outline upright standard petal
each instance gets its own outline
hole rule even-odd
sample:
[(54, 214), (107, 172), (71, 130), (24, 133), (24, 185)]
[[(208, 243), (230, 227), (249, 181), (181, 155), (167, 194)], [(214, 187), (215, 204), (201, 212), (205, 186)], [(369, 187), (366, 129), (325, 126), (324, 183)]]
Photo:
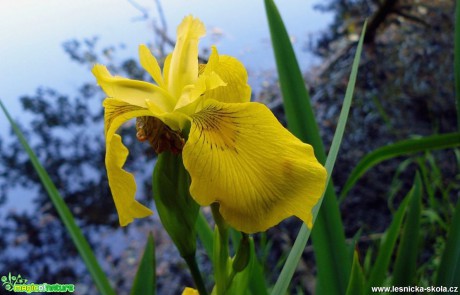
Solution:
[(136, 185), (134, 176), (122, 169), (128, 155), (128, 150), (123, 144), (120, 136), (114, 132), (126, 121), (136, 117), (151, 116), (152, 114), (148, 109), (144, 109), (139, 107), (127, 104), (119, 100), (109, 98), (104, 101), (105, 113), (104, 117), (105, 121), (106, 145), (106, 156), (105, 161), (109, 184), (118, 214), (120, 225), (125, 226), (133, 221), (134, 218), (142, 218), (152, 214), (151, 210), (145, 207), (135, 200)]
[(198, 46), (199, 38), (205, 35), (205, 26), (200, 20), (187, 15), (177, 29), (177, 41), (168, 66), (168, 88), (173, 97), (179, 98), (184, 87), (188, 85), (193, 84), (198, 77)]
[(190, 175), (192, 181), (190, 189), (191, 195), (200, 205), (205, 206), (215, 202), (220, 203), (220, 213), (229, 224), (238, 230), (248, 233), (264, 231), (290, 216), (294, 215), (300, 218), (310, 227), (312, 226), (312, 209), (319, 199), (325, 187), (326, 171), (316, 159), (311, 146), (303, 143), (281, 125), (266, 106), (256, 103), (228, 104), (210, 100), (198, 114), (193, 115), (189, 137), (183, 151), (184, 164)]

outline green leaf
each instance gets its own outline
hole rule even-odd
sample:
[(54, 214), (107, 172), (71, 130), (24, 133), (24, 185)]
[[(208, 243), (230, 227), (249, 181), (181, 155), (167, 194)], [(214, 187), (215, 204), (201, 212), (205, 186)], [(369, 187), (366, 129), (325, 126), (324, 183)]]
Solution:
[(249, 285), (250, 290), (253, 295), (268, 295), (268, 290), (265, 276), (264, 275), (263, 266), (257, 258), (254, 248), (251, 248), (251, 257), (253, 257), (252, 265), (251, 278)]
[(155, 255), (155, 246), (153, 237), (150, 232), (145, 248), (144, 253), (140, 262), (133, 284), (130, 295), (155, 295), (156, 293)]
[(30, 147), (21, 131), (16, 124), (1, 101), (0, 102), (0, 106), (5, 114), (20, 142), (28, 155), (30, 160), (49, 196), (60, 218), (64, 224), (72, 240), (89, 271), (95, 283), (101, 294), (115, 294), (108, 281), (90, 247), (81, 230), (77, 225), (69, 209), (63, 200), (54, 184), (46, 171), (39, 161), (32, 149)]
[(416, 173), (415, 182), (410, 199), (406, 220), (401, 236), (401, 238), (393, 270), (393, 274), (392, 285), (397, 286), (412, 286), (416, 283), (415, 278), (416, 269), (419, 244), (419, 235), (420, 229), (421, 209), (422, 187), (420, 174)]
[(359, 257), (357, 251), (354, 252), (352, 268), (350, 277), (346, 293), (346, 295), (357, 295), (364, 294), (364, 276), (362, 268), (359, 262)]
[(460, 133), (451, 133), (447, 134), (437, 135), (400, 141), (377, 149), (365, 156), (356, 166), (351, 173), (342, 190), (340, 198), (342, 200), (362, 175), (371, 168), (385, 160), (400, 156), (413, 154), (418, 152), (457, 147), (460, 146)]
[(179, 251), (182, 257), (194, 256), (196, 249), (196, 223), (198, 216), (200, 207), (189, 194), (190, 178), (183, 165), (182, 158), (180, 155), (175, 155), (169, 152), (163, 152), (158, 157), (153, 174), (153, 196), (158, 214), (163, 225)]
[(414, 186), (401, 203), (397, 211), (393, 216), (393, 220), (382, 238), (382, 240), (379, 248), (378, 255), (370, 273), (366, 288), (367, 293), (371, 295), (371, 286), (382, 286), (387, 274), (391, 259), (392, 254), (394, 250), (401, 226), (406, 209), (408, 203), (412, 196), (414, 192)]
[[(319, 219), (315, 223), (312, 233), (313, 243), (317, 262), (319, 282), (318, 289), (327, 294), (343, 294), (347, 288), (350, 270), (351, 266), (348, 258), (343, 229), (333, 184), (330, 180), (338, 153), (342, 140), (351, 104), (358, 71), (359, 64), (367, 22), (367, 20), (364, 24), (355, 54), (343, 104), (336, 129), (326, 162), (325, 167), (328, 173), (327, 181), (328, 185), (325, 195), (315, 207), (313, 210), (313, 220)], [(319, 207), (321, 210), (318, 216)], [(324, 204), (320, 207), (323, 200)]]
[(436, 286), (460, 286), (460, 198), (457, 202), (457, 204), (448, 235), (445, 248), (442, 255), (441, 261), (439, 267), (437, 271), (436, 282)]
[[(277, 66), (279, 78), (289, 130), (303, 141), (311, 144), (314, 148), (316, 156), (321, 163), (326, 163), (326, 168), (328, 172), (328, 186), (323, 199), (315, 208), (313, 214), (315, 220), (318, 215), (319, 207), (321, 211), (314, 227), (313, 240), (318, 267), (318, 273), (321, 280), (327, 284), (327, 292), (332, 291), (328, 294), (343, 294), (347, 287), (351, 263), (347, 254), (343, 228), (332, 182), (329, 181), (343, 134), (352, 97), (362, 45), (362, 37), (359, 42), (339, 122), (327, 162), (324, 149), (310, 103), (310, 99), (298, 65), (287, 33), (276, 6), (272, 0), (265, 0), (265, 4)], [(310, 229), (303, 225), (273, 290), (272, 294), (284, 294), (288, 288), (296, 267), (310, 235)]]
[[(248, 238), (248, 254), (249, 260), (247, 265), (243, 271), (236, 273), (236, 274), (233, 280), (230, 288), (227, 292), (227, 294), (239, 294), (243, 295), (246, 294), (250, 294), (248, 286), (249, 287), (252, 275), (254, 263), (258, 263), (256, 261), (253, 238)], [(254, 293), (258, 295), (266, 293), (266, 290), (265, 293)]]
[(224, 228), (223, 230), (220, 226), (215, 226), (214, 235), (214, 254), (213, 260), (214, 264), (215, 286), (216, 294), (220, 295), (225, 293), (227, 288), (228, 270), (228, 262), (229, 258), (228, 251), (228, 234)]

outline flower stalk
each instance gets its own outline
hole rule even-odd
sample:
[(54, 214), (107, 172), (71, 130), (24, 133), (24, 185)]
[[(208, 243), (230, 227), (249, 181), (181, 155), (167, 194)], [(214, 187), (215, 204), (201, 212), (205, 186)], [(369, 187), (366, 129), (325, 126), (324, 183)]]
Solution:
[(200, 295), (208, 295), (202, 276), (197, 264), (195, 255), (188, 255), (190, 256), (183, 257), (187, 264), (190, 270), (193, 279), (198, 291)]
[(214, 254), (215, 286), (215, 291), (217, 295), (223, 295), (226, 293), (227, 287), (229, 284), (229, 270), (228, 266), (229, 258), (229, 252), (228, 245), (229, 237), (228, 226), (219, 211), (219, 204), (214, 202), (211, 206), (212, 214), (216, 225), (214, 235)]

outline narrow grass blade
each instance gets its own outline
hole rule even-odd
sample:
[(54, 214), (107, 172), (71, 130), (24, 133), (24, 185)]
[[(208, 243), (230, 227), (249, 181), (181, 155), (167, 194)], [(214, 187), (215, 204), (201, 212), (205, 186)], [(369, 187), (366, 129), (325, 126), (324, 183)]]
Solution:
[(421, 212), (422, 185), (420, 176), (417, 172), (415, 179), (413, 190), (409, 205), (406, 219), (399, 246), (393, 270), (392, 286), (410, 286), (415, 285), (415, 275), (418, 255)]
[(460, 286), (460, 198), (457, 202), (457, 204), (450, 228), (444, 251), (442, 255), (441, 262), (438, 269), (436, 280), (436, 286)]
[(354, 254), (353, 259), (353, 263), (349, 282), (346, 293), (346, 295), (359, 295), (364, 294), (364, 276), (362, 268), (359, 262), (359, 257), (357, 251), (355, 251)]
[(214, 244), (213, 237), (213, 232), (210, 227), (205, 217), (201, 211), (200, 210), (196, 223), (196, 228), (198, 236), (208, 256), (211, 260), (212, 262), (213, 258), (213, 242)]
[(115, 294), (109, 283), (108, 279), (103, 272), (81, 230), (76, 224), (74, 219), (69, 209), (63, 200), (48, 174), (41, 164), (33, 151), (30, 147), (21, 131), (16, 124), (1, 101), (0, 102), (0, 106), (5, 114), (20, 142), (23, 146), (30, 159), (30, 160), (49, 196), (67, 230), (71, 237), (74, 244), (87, 267), (101, 294)]
[(397, 211), (393, 216), (393, 220), (390, 225), (382, 239), (379, 249), (377, 258), (370, 272), (369, 279), (368, 277), (367, 285), (365, 290), (367, 294), (372, 294), (371, 289), (372, 286), (381, 286), (386, 278), (391, 259), (401, 227), (408, 203), (414, 193), (414, 186), (401, 203)]
[(454, 69), (455, 85), (457, 116), (457, 123), (459, 133), (460, 131), (460, 4), (457, 0), (456, 7), (455, 21), (454, 54)]
[(264, 274), (263, 266), (257, 258), (256, 255), (254, 248), (251, 248), (251, 256), (254, 257), (252, 268), (250, 284), (249, 283), (249, 288), (252, 294), (255, 295), (269, 295), (266, 280), (266, 278)]
[[(314, 221), (318, 218), (312, 231), (313, 245), (315, 252), (318, 268), (319, 283), (318, 288), (326, 294), (343, 294), (347, 288), (350, 270), (351, 266), (348, 257), (344, 238), (343, 227), (338, 210), (338, 206), (332, 183), (330, 180), (338, 153), (342, 140), (351, 104), (358, 71), (359, 64), (367, 22), (366, 20), (363, 27), (354, 58), (350, 75), (342, 107), (337, 126), (325, 165), (328, 174), (327, 181), (328, 185), (325, 195), (313, 210), (313, 217)], [(322, 201), (325, 202), (321, 208)], [(334, 221), (333, 225), (330, 221)]]
[(141, 259), (133, 284), (130, 295), (156, 295), (156, 277), (155, 270), (156, 266), (155, 255), (155, 247), (154, 240), (152, 234), (149, 234), (142, 259)]
[(360, 178), (366, 172), (373, 167), (383, 161), (400, 156), (413, 154), (418, 152), (457, 147), (460, 147), (460, 133), (450, 133), (448, 134), (436, 135), (420, 138), (405, 140), (379, 148), (375, 150), (363, 158), (356, 166), (351, 173), (343, 188), (340, 198), (342, 200), (348, 192)]
[[(289, 129), (302, 140), (309, 143), (314, 147), (316, 155), (320, 162), (325, 163), (330, 178), (341, 141), (351, 102), (360, 54), (362, 49), (362, 37), (360, 40), (354, 62), (352, 71), (339, 122), (327, 162), (324, 149), (318, 130), (303, 79), (285, 28), (278, 11), (272, 0), (265, 0), (265, 6), (270, 27), (271, 37), (277, 63), (279, 77)], [(324, 203), (316, 206), (313, 213), (315, 220), (321, 207), (321, 213), (315, 223), (314, 245), (319, 274), (331, 289), (331, 294), (343, 294), (347, 287), (351, 264), (347, 254), (343, 229), (333, 186), (328, 177), (328, 187), (324, 196)], [(310, 229), (303, 225), (271, 294), (284, 294), (287, 290), (301, 255), (310, 235)]]

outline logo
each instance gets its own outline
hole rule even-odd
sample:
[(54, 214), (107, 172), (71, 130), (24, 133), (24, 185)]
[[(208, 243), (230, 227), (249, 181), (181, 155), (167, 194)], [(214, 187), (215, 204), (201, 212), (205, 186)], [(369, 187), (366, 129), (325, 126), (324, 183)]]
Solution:
[(2, 287), (6, 290), (12, 292), (17, 292), (28, 293), (28, 294), (36, 292), (69, 292), (73, 293), (75, 290), (74, 284), (57, 284), (59, 283), (51, 284), (47, 283), (37, 284), (33, 283), (25, 284), (29, 281), (24, 278), (19, 274), (15, 276), (10, 273), (9, 272), (8, 276), (1, 276)]

